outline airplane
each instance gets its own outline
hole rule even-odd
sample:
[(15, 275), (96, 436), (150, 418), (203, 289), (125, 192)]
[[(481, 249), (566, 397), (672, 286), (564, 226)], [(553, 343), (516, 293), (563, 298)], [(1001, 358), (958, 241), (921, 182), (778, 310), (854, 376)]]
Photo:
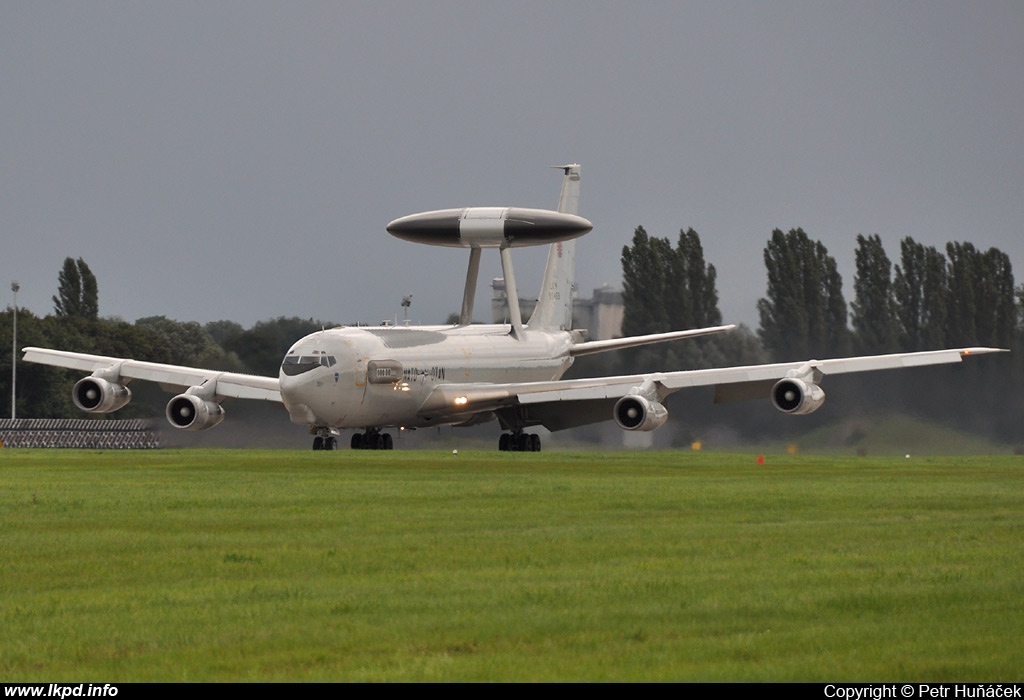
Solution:
[[(315, 450), (335, 450), (342, 430), (354, 430), (350, 445), (354, 449), (394, 449), (390, 429), (475, 425), (497, 420), (503, 430), (497, 447), (502, 451), (541, 451), (540, 437), (527, 429), (538, 425), (556, 431), (611, 419), (626, 431), (653, 431), (667, 422), (666, 396), (687, 387), (714, 386), (716, 402), (766, 397), (782, 413), (809, 414), (822, 406), (825, 395), (819, 384), (826, 375), (961, 362), (967, 356), (1006, 350), (978, 347), (708, 369), (654, 372), (567, 380), (560, 379), (577, 356), (725, 332), (736, 327), (729, 325), (604, 340), (586, 341), (585, 331), (571, 328), (576, 239), (593, 229), (590, 221), (578, 215), (581, 166), (556, 166), (564, 172), (557, 211), (511, 207), (473, 207), (425, 212), (396, 219), (387, 226), (388, 232), (403, 240), (470, 250), (459, 322), (440, 326), (364, 326), (324, 329), (298, 340), (285, 354), (277, 377), (265, 377), (32, 347), (25, 348), (23, 360), (88, 372), (71, 390), (75, 405), (85, 412), (109, 413), (128, 405), (132, 395), (128, 385), (133, 379), (154, 382), (175, 395), (166, 405), (165, 416), (174, 428), (206, 431), (225, 420), (224, 399), (250, 399), (282, 403), (294, 424), (308, 426)], [(471, 321), (482, 250), (498, 249), (506, 285), (508, 324), (476, 324)], [(548, 253), (537, 305), (525, 323), (519, 306), (511, 254), (514, 247), (548, 245)]]

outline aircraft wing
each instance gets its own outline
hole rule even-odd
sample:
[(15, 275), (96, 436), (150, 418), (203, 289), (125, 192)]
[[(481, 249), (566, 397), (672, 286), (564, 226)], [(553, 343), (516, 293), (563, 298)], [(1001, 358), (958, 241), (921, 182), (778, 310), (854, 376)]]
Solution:
[(167, 391), (185, 391), (190, 387), (215, 382), (214, 394), (218, 397), (262, 400), (278, 402), (282, 401), (277, 378), (234, 373), (87, 354), (32, 347), (24, 348), (24, 361), (89, 372), (115, 381), (136, 379), (155, 382)]
[(539, 382), (499, 384), (450, 384), (438, 386), (421, 409), (425, 415), (454, 415), (488, 411), (517, 410), (526, 415), (530, 423), (543, 425), (553, 431), (609, 419), (615, 401), (629, 395), (638, 395), (649, 401), (659, 401), (683, 388), (715, 386), (715, 403), (756, 398), (769, 398), (776, 383), (783, 379), (794, 379), (816, 388), (823, 377), (828, 375), (959, 363), (965, 356), (1007, 351), (998, 348), (974, 347), (931, 351), (744, 366)]

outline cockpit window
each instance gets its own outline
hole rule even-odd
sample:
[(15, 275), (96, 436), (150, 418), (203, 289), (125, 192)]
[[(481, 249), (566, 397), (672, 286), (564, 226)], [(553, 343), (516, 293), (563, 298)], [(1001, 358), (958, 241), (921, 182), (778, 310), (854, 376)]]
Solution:
[(337, 362), (335, 356), (323, 354), (316, 354), (314, 355), (289, 355), (284, 360), (281, 368), (283, 373), (288, 376), (293, 376), (307, 372), (317, 367), (333, 367)]

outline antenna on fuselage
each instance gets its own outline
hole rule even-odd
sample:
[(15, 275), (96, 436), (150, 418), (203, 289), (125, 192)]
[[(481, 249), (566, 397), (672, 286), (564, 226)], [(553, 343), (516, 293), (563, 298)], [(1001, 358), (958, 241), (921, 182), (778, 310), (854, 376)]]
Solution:
[(408, 312), (410, 306), (411, 306), (413, 296), (414, 295), (410, 294), (403, 297), (401, 303), (403, 310), (404, 315), (403, 320), (403, 325), (409, 325)]

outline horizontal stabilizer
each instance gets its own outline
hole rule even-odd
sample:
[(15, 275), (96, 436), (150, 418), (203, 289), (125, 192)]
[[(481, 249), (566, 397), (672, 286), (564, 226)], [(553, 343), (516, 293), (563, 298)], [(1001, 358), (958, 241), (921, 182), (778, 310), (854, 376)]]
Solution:
[(735, 325), (720, 326), (628, 337), (579, 343), (570, 348), (570, 355), (575, 357), (590, 354), (677, 340), (721, 333), (734, 329)]

